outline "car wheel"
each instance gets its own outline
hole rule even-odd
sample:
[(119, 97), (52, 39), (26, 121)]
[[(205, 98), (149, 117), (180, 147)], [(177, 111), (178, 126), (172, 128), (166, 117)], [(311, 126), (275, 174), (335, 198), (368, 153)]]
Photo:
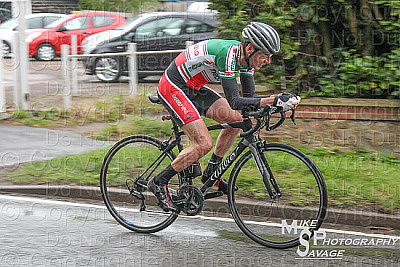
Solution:
[(3, 51), (3, 55), (6, 56), (10, 56), (11, 54), (11, 48), (9, 44), (10, 43), (8, 43), (5, 41), (3, 41), (3, 48), (2, 46)]
[(54, 59), (56, 55), (55, 50), (53, 45), (46, 43), (42, 43), (44, 44), (40, 44), (37, 50), (36, 57), (38, 60), (49, 61)]
[(99, 80), (107, 82), (111, 82), (116, 81), (120, 78), (121, 74), (121, 69), (120, 62), (116, 59), (118, 58), (110, 57), (105, 57), (103, 58), (97, 58), (95, 62), (95, 66), (94, 70), (95, 74)]

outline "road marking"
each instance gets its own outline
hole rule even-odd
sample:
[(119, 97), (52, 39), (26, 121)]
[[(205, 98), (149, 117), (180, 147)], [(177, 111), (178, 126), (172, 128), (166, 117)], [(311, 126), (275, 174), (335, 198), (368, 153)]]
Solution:
[[(44, 199), (40, 198), (28, 197), (15, 196), (5, 195), (0, 195), (0, 199), (7, 200), (19, 201), (40, 203), (45, 204), (59, 205), (68, 206), (89, 208), (93, 208), (106, 210), (107, 209), (104, 205), (99, 205), (83, 203), (77, 203), (65, 201), (57, 200)], [(354, 231), (341, 230), (324, 228), (319, 229), (330, 233), (354, 235), (377, 238), (385, 238), (400, 239), (400, 236), (389, 235), (379, 234), (371, 234)], [(205, 215), (188, 216), (180, 215), (179, 217), (190, 219), (199, 219), (216, 221), (231, 222), (235, 221), (231, 218), (213, 217), (203, 216)], [(260, 225), (275, 227), (282, 227), (282, 225), (278, 223), (264, 222), (246, 221), (246, 223)], [(124, 210), (138, 212), (140, 211), (134, 209), (124, 208)]]
[(11, 200), (40, 203), (45, 204), (62, 205), (66, 206), (83, 207), (90, 208), (107, 209), (105, 208), (107, 207), (98, 205), (82, 203), (76, 203), (58, 200), (42, 199), (43, 198), (25, 197), (16, 196), (4, 195), (0, 195), (0, 199)]

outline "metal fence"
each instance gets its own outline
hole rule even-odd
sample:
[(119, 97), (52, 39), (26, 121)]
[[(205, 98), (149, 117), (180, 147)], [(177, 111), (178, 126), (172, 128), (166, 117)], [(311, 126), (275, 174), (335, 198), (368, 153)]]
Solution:
[[(134, 95), (138, 93), (138, 66), (137, 55), (158, 54), (179, 53), (185, 50), (145, 51), (138, 52), (135, 43), (129, 43), (127, 52), (119, 53), (87, 54), (77, 54), (77, 37), (72, 35), (71, 42), (71, 47), (68, 45), (61, 45), (62, 83), (63, 105), (65, 110), (72, 108), (72, 96), (78, 96), (78, 79), (77, 60), (91, 57), (124, 56), (128, 57), (129, 82), (130, 94)], [(28, 67), (26, 63), (22, 68), (15, 69), (16, 80), (14, 86), (14, 99), (16, 108), (21, 109), (30, 110), (29, 88), (28, 81)], [(5, 90), (2, 77), (2, 70), (0, 67), (0, 114), (6, 112), (6, 99)], [(193, 42), (186, 42), (186, 47), (190, 46)], [(2, 43), (0, 39), (0, 50), (2, 53)], [(15, 60), (20, 60), (19, 56), (12, 59)], [(18, 79), (23, 81), (23, 83), (18, 81)], [(18, 40), (17, 35), (14, 39)], [(27, 56), (27, 52), (23, 53)]]
[[(29, 9), (26, 0), (21, 0), (17, 1), (13, 1), (13, 8), (17, 11), (18, 17), (18, 30), (14, 34), (16, 55), (13, 60), (18, 60), (14, 74), (15, 74), (14, 97), (15, 106), (19, 109), (30, 109), (30, 94), (28, 82), (28, 49), (27, 45), (24, 41), (26, 36), (25, 30), (26, 28), (26, 24), (25, 15)], [(3, 70), (0, 65), (0, 115), (6, 113), (6, 99), (5, 88), (3, 82)], [(1, 47), (0, 48), (0, 59), (4, 58), (3, 57), (3, 42), (4, 41), (0, 40)]]
[[(61, 53), (62, 63), (63, 89), (64, 109), (70, 109), (72, 104), (72, 96), (77, 94), (78, 83), (77, 78), (77, 72), (76, 68), (71, 68), (70, 65), (71, 61), (92, 57), (124, 56), (128, 57), (129, 82), (130, 90), (134, 96), (138, 91), (138, 72), (137, 56), (140, 55), (152, 54), (156, 54), (179, 53), (185, 50), (175, 50), (153, 51), (146, 51), (138, 52), (136, 47), (136, 43), (129, 43), (127, 52), (115, 53), (91, 54), (78, 55), (78, 54), (73, 52), (77, 50), (72, 49), (72, 55), (69, 54), (70, 49), (68, 45), (62, 45)], [(188, 46), (192, 43), (187, 41), (186, 46)]]

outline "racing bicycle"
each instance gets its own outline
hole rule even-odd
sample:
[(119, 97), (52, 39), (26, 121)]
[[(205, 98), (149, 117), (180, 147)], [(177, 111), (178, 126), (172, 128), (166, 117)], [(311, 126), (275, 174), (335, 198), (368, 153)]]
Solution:
[[(286, 144), (268, 143), (260, 137), (260, 131), (264, 128), (268, 131), (278, 128), (285, 120), (287, 115), (278, 107), (268, 105), (257, 110), (249, 108), (242, 110), (243, 121), (208, 126), (209, 131), (219, 130), (227, 128), (242, 128), (241, 138), (211, 176), (204, 184), (196, 183), (196, 162), (170, 180), (169, 191), (174, 202), (178, 209), (175, 213), (162, 211), (157, 205), (157, 199), (147, 188), (147, 181), (156, 175), (173, 161), (178, 153), (184, 148), (182, 139), (184, 134), (170, 116), (163, 116), (162, 120), (172, 120), (172, 134), (168, 139), (163, 141), (148, 135), (134, 135), (123, 138), (112, 146), (105, 157), (101, 170), (100, 181), (102, 197), (108, 210), (118, 223), (130, 230), (141, 233), (153, 233), (164, 229), (170, 225), (180, 216), (194, 216), (201, 212), (206, 200), (223, 196), (223, 192), (217, 190), (214, 186), (229, 169), (230, 173), (227, 198), (231, 214), (238, 227), (252, 240), (264, 246), (275, 248), (289, 248), (299, 245), (299, 235), (297, 226), (301, 225), (312, 233), (321, 226), (327, 211), (327, 189), (321, 172), (312, 160), (304, 153), (298, 149)], [(150, 102), (159, 104), (158, 95), (149, 95)], [(295, 123), (295, 110), (292, 110), (291, 120)]]

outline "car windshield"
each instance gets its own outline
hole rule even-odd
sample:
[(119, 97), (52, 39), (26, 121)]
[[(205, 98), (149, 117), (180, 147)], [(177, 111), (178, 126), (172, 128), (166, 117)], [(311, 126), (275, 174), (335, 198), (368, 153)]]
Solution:
[(132, 28), (131, 25), (136, 24), (142, 17), (143, 16), (139, 16), (135, 17), (129, 20), (124, 24), (117, 28), (115, 29), (117, 30), (121, 30), (128, 29)]
[(67, 18), (65, 17), (63, 17), (51, 23), (44, 27), (46, 29), (50, 29), (58, 25), (63, 22), (65, 22)]
[(0, 24), (0, 29), (10, 29), (16, 27), (18, 24), (18, 19), (12, 19), (8, 20)]

